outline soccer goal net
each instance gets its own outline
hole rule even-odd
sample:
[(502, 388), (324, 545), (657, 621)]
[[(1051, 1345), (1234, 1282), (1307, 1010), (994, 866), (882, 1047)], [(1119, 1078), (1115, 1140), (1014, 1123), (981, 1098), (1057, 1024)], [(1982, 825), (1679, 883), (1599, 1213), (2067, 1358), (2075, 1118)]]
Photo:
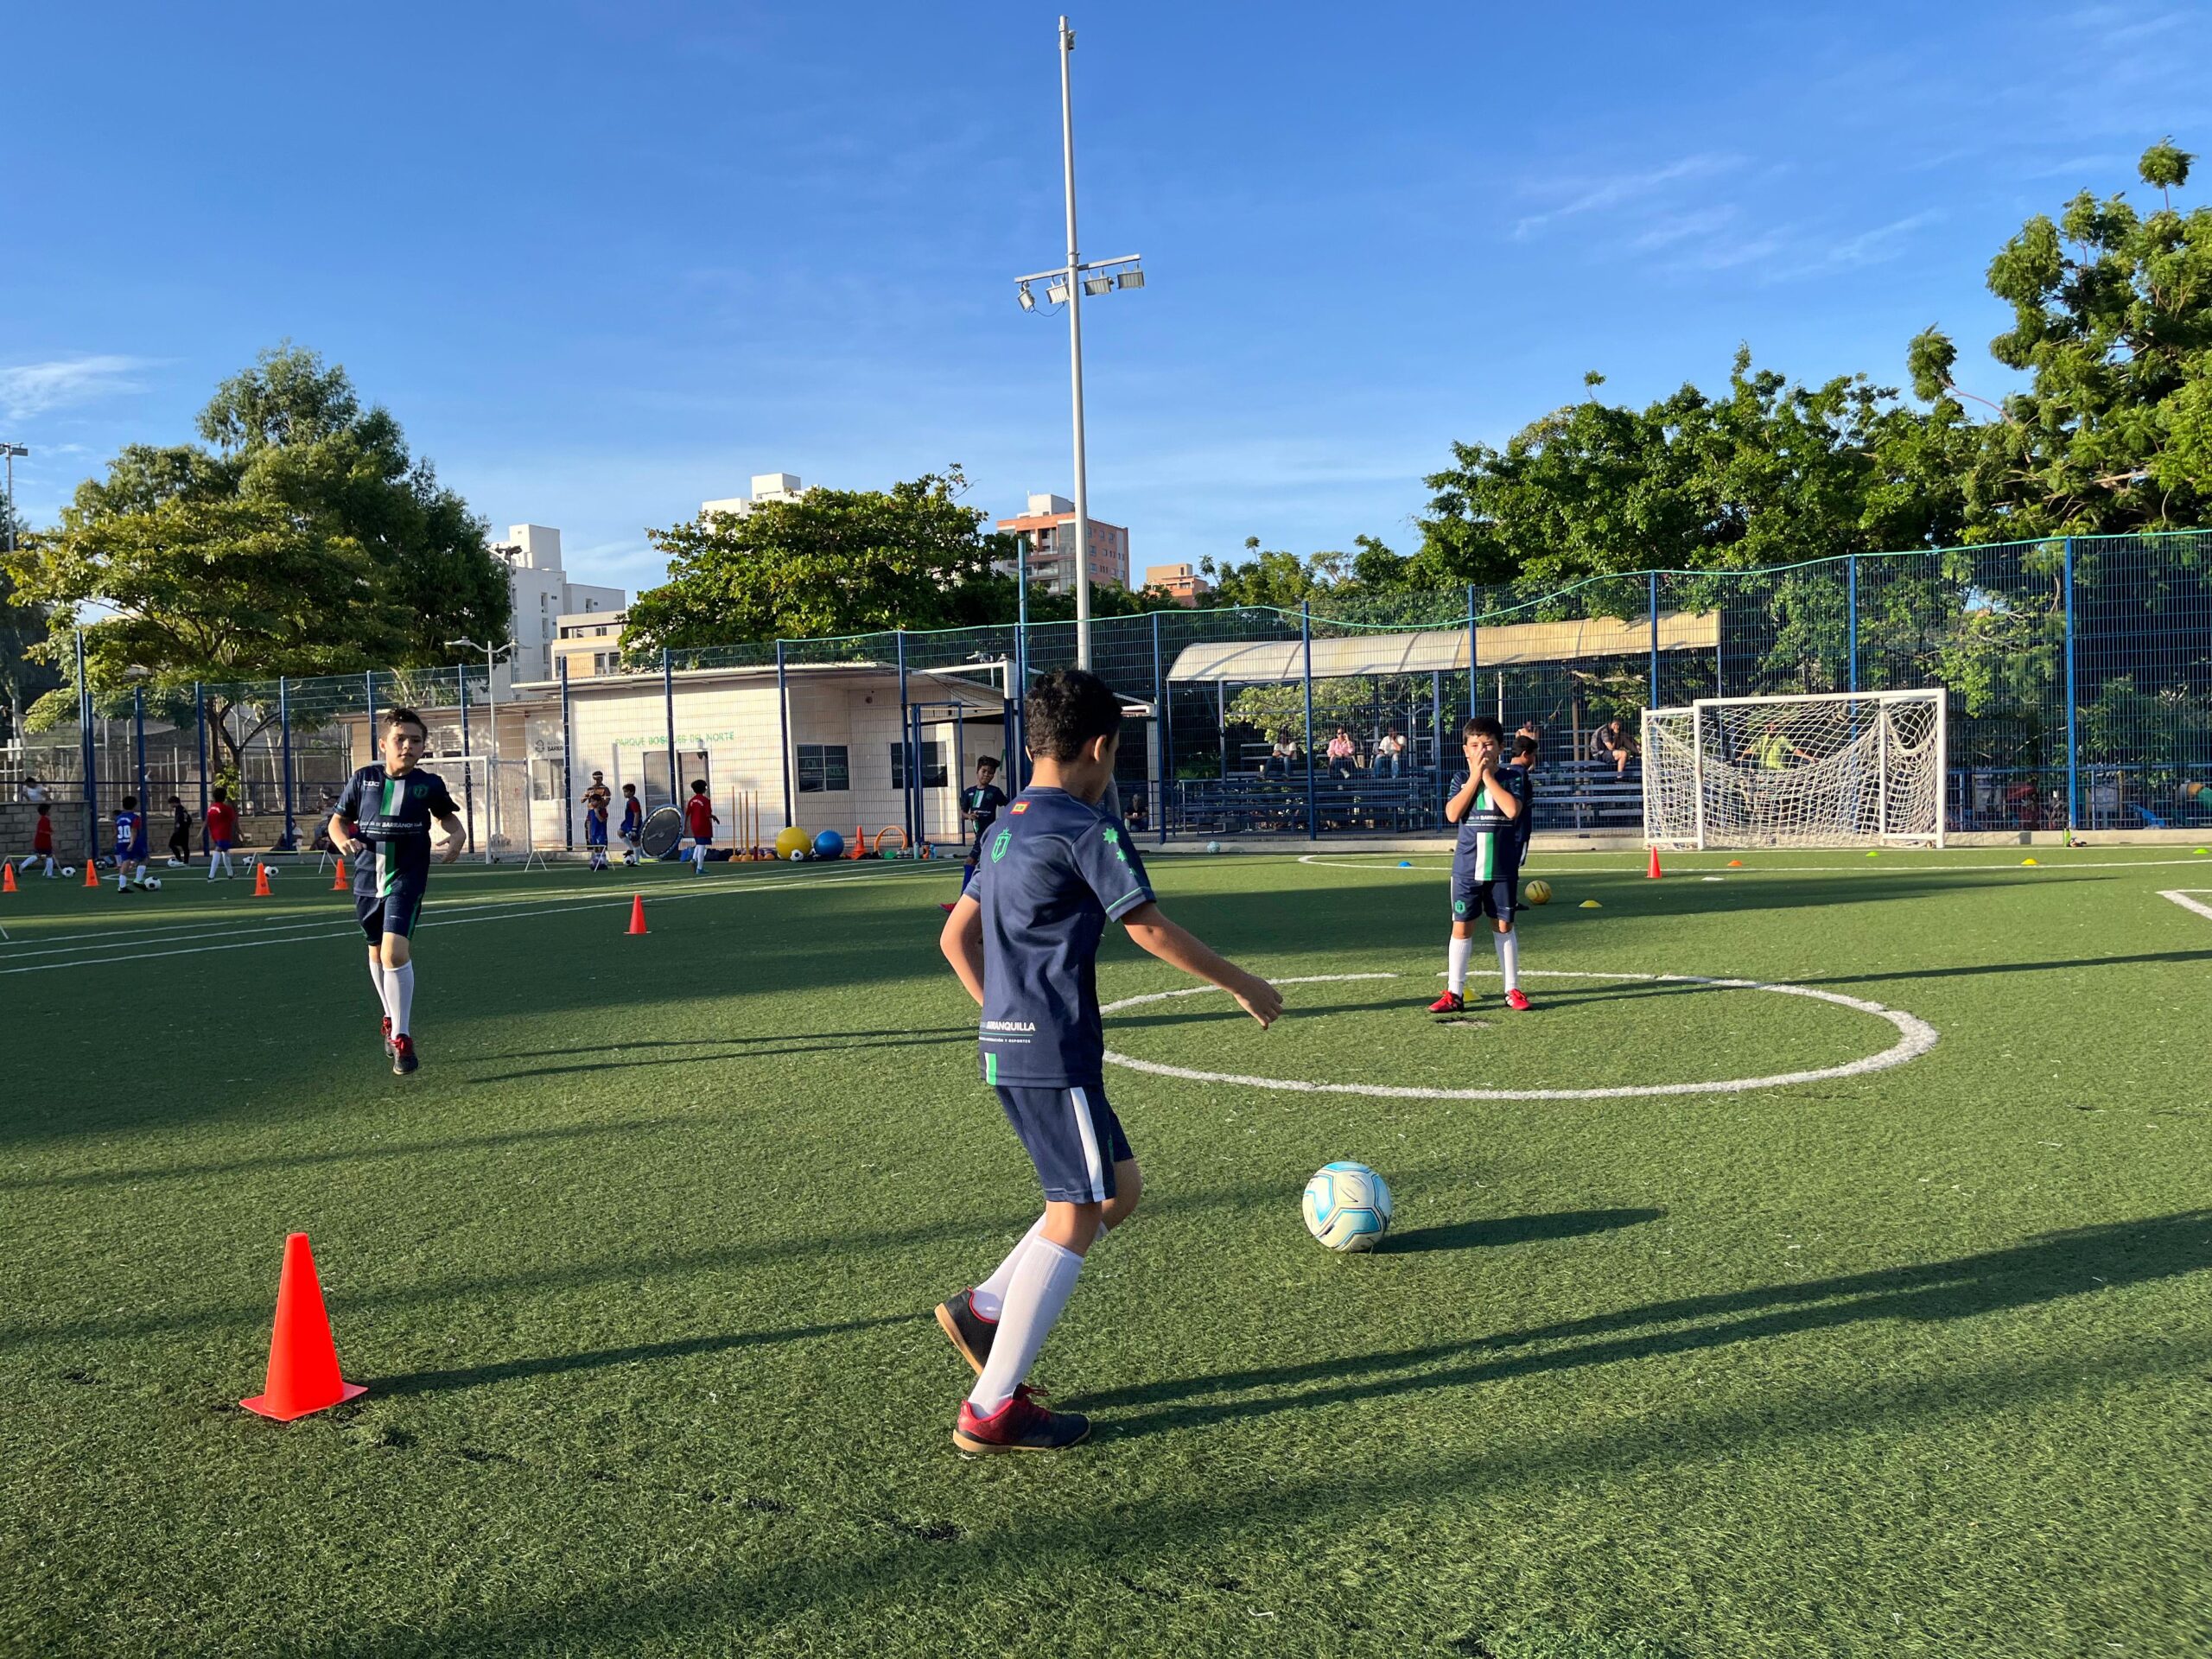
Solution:
[(1943, 845), (1947, 741), (1945, 692), (1941, 690), (1701, 700), (1686, 707), (1649, 709), (1643, 716), (1644, 833), (1651, 843), (1699, 847)]

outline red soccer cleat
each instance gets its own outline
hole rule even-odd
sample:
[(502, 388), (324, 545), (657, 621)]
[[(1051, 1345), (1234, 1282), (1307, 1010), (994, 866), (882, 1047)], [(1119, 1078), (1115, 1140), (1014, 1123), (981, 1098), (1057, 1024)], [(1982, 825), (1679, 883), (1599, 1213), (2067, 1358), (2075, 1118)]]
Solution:
[(389, 1014), (382, 1018), (382, 1028), (383, 1046), (385, 1055), (389, 1058), (393, 1050), (392, 1022)]
[(392, 1039), (391, 1053), (392, 1070), (395, 1075), (405, 1076), (412, 1073), (418, 1069), (419, 1059), (410, 1036), (402, 1033)]
[(1517, 987), (1506, 991), (1504, 1000), (1507, 1007), (1516, 1011), (1529, 1011), (1531, 1007), (1530, 1001), (1525, 993)]
[(1465, 1005), (1463, 995), (1458, 993), (1447, 991), (1427, 1007), (1427, 1012), (1439, 1014), (1465, 1012)]
[(1023, 1384), (998, 1412), (988, 1417), (980, 1417), (965, 1400), (962, 1403), (952, 1438), (961, 1450), (973, 1453), (995, 1453), (1024, 1451), (1056, 1451), (1078, 1444), (1090, 1434), (1090, 1420), (1077, 1414), (1052, 1412), (1036, 1403), (1032, 1389)]

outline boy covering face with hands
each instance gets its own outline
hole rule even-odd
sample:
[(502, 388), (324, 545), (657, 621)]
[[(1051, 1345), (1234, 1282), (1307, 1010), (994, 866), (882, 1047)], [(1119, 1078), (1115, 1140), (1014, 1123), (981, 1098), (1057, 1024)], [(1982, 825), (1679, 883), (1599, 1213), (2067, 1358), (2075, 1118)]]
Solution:
[(1444, 814), (1458, 828), (1452, 875), (1452, 930), (1447, 955), (1447, 989), (1427, 1010), (1439, 1014), (1464, 1012), (1465, 982), (1476, 925), (1485, 918), (1491, 921), (1507, 1007), (1522, 1012), (1531, 1007), (1518, 982), (1518, 941), (1514, 931), (1521, 852), (1525, 843), (1518, 822), (1529, 808), (1529, 784), (1525, 768), (1503, 762), (1503, 730), (1497, 720), (1476, 715), (1462, 728), (1465, 768), (1454, 777)]

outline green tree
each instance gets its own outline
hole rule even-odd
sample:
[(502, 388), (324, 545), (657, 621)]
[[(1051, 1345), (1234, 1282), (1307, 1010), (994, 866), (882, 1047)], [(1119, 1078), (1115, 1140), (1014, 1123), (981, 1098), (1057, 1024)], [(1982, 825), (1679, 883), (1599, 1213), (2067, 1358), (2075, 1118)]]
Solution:
[[(213, 731), (233, 750), (249, 736), (220, 718), (232, 705), (225, 682), (450, 661), (442, 640), (461, 632), (505, 629), (508, 608), (505, 573), (461, 499), (437, 486), (429, 464), (411, 458), (389, 413), (361, 406), (342, 370), (286, 346), (222, 385), (199, 420), (203, 445), (128, 446), (101, 477), (81, 484), (55, 530), (31, 537), (6, 564), (20, 603), (39, 607), (51, 632), (33, 653), (54, 668), (70, 660), (73, 632), (84, 616), (89, 689), (104, 707), (117, 705), (138, 670), (156, 701), (178, 709), (194, 681), (215, 683)], [(74, 686), (45, 694), (27, 716), (34, 728), (74, 718)]]
[(993, 562), (1013, 557), (1011, 539), (984, 531), (985, 513), (958, 500), (967, 481), (957, 465), (880, 492), (811, 488), (797, 499), (764, 504), (745, 516), (713, 512), (647, 535), (669, 562), (669, 581), (639, 595), (629, 607), (624, 645), (632, 651), (833, 635), (897, 628), (933, 628), (1011, 619), (1015, 609), (1014, 583), (992, 573)]
[[(1982, 423), (1967, 480), (1968, 533), (1977, 541), (2200, 526), (2212, 515), (2212, 207), (2176, 210), (2171, 194), (2186, 185), (2192, 157), (2167, 141), (2151, 146), (2139, 161), (2139, 177), (2160, 192), (2160, 206), (2143, 213), (2119, 192), (2101, 200), (2083, 190), (2056, 219), (2037, 214), (1999, 252), (1987, 268), (1988, 289), (2013, 308), (2013, 325), (1990, 342), (1998, 362), (2028, 377), (2027, 385), (1992, 404), (2002, 418)], [(1932, 327), (1916, 338), (1907, 358), (1916, 392), (1931, 401), (1955, 397), (1956, 346)]]

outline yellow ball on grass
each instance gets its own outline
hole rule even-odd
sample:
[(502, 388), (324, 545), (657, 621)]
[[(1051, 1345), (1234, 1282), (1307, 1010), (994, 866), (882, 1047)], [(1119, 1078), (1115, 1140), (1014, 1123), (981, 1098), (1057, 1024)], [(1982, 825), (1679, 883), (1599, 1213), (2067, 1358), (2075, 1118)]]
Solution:
[(1538, 879), (1529, 881), (1524, 887), (1524, 898), (1529, 904), (1539, 906), (1547, 904), (1552, 897), (1552, 890), (1547, 881)]

